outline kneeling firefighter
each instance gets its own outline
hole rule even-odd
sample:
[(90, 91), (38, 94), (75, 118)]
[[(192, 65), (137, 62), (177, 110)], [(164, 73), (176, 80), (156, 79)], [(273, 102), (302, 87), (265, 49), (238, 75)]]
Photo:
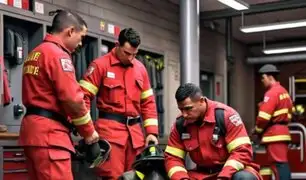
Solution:
[(136, 160), (133, 164), (133, 170), (126, 172), (120, 177), (119, 176), (119, 180), (164, 180), (168, 179), (167, 173), (164, 166), (164, 154), (161, 148), (153, 143), (149, 143), (148, 147), (145, 148), (142, 153), (137, 156)]

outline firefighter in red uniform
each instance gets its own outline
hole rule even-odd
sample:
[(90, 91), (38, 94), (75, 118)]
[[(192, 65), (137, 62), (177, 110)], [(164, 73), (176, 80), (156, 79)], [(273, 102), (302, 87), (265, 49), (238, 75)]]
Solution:
[[(90, 102), (97, 95), (97, 107), (99, 110), (99, 118), (96, 122), (96, 128), (101, 138), (108, 140), (112, 146), (112, 150), (110, 154), (110, 158), (103, 165), (97, 169), (97, 175), (102, 177), (102, 179), (116, 179), (126, 171), (130, 170), (133, 162), (137, 154), (152, 140), (157, 145), (158, 125), (157, 114), (154, 94), (150, 84), (149, 78), (146, 69), (142, 63), (135, 58), (140, 44), (140, 37), (136, 31), (132, 28), (122, 29), (119, 35), (118, 41), (115, 48), (105, 55), (93, 61), (90, 65), (83, 79), (80, 84), (84, 91), (85, 97), (88, 107), (90, 106)], [(141, 127), (140, 125), (141, 119), (147, 136), (145, 141)]]
[(286, 89), (280, 85), (280, 83), (276, 80), (276, 76), (279, 72), (275, 65), (267, 64), (260, 68), (259, 73), (262, 78), (262, 82), (267, 89), (267, 90), (264, 96), (264, 100), (259, 104), (259, 111), (256, 122), (256, 126), (254, 132), (256, 136), (257, 134), (257, 139), (261, 138), (261, 143), (265, 144), (267, 151), (270, 164), (275, 175), (277, 180), (287, 180), (291, 177), (287, 154), (288, 152), (288, 143), (291, 139), (289, 131), (288, 124), (291, 118), (291, 111), (293, 106), (292, 101)]
[[(193, 179), (209, 179), (213, 180), (218, 179), (249, 180), (253, 180), (262, 179), (259, 173), (259, 166), (252, 162), (252, 148), (251, 143), (243, 123), (238, 113), (230, 107), (218, 102), (212, 101), (204, 97), (200, 88), (192, 83), (186, 83), (178, 88), (175, 95), (179, 108), (182, 113), (178, 120), (183, 117), (182, 126), (177, 126), (177, 121), (173, 126), (168, 140), (168, 144), (165, 150), (165, 164), (168, 175), (172, 180)], [(188, 152), (192, 160), (196, 165), (196, 169), (191, 170), (187, 170), (185, 166), (185, 155)], [(217, 122), (216, 117), (216, 109), (221, 109), (223, 113), (221, 118)], [(224, 135), (220, 136), (221, 125), (223, 121)], [(182, 128), (186, 131), (178, 130)]]
[(95, 131), (94, 126), (84, 100), (84, 95), (75, 77), (75, 70), (71, 58), (71, 53), (81, 44), (82, 38), (86, 35), (87, 27), (83, 19), (78, 15), (72, 12), (58, 10), (56, 15), (53, 20), (52, 29), (52, 33), (46, 35), (45, 40), (31, 52), (24, 63), (23, 70), (22, 93), (23, 103), (27, 111), (21, 125), (19, 142), (24, 149), (29, 177), (32, 180), (45, 180), (50, 179), (73, 180), (71, 165), (71, 152), (75, 151), (69, 135), (69, 129), (63, 125), (68, 123), (68, 117), (75, 126), (79, 133), (85, 140), (88, 145), (97, 142), (99, 139), (98, 133)]

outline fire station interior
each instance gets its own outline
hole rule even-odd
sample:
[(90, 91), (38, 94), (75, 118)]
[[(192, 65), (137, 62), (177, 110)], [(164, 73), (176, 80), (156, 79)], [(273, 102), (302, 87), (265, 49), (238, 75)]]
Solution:
[[(227, 67), (224, 71), (224, 77), (222, 81), (218, 81), (218, 73), (205, 67), (206, 62), (213, 61), (210, 56), (202, 56), (202, 52), (199, 53), (200, 66), (194, 72), (199, 80), (199, 84), (205, 96), (209, 98), (222, 101), (234, 107), (235, 98), (231, 94), (242, 86), (252, 86), (253, 105), (245, 104), (240, 106), (248, 106), (252, 110), (247, 117), (257, 117), (257, 104), (262, 100), (265, 90), (262, 86), (261, 79), (256, 72), (263, 64), (270, 63), (277, 65), (281, 72), (277, 80), (288, 90), (293, 101), (300, 113), (294, 116), (289, 126), (292, 139), (289, 154), (289, 161), (293, 179), (306, 179), (306, 130), (305, 126), (306, 116), (304, 112), (306, 105), (306, 33), (305, 29), (306, 23), (306, 0), (244, 0), (240, 2), (248, 8), (241, 10), (237, 10), (216, 0), (198, 0), (200, 12), (199, 17), (200, 32), (213, 32), (219, 34), (224, 40), (222, 45), (226, 52), (223, 59)], [(27, 172), (22, 151), (17, 142), (21, 121), (26, 110), (22, 104), (21, 87), (22, 65), (29, 52), (40, 43), (50, 28), (52, 18), (35, 12), (35, 2), (30, 0), (22, 4), (22, 8), (0, 1), (0, 55), (3, 59), (4, 64), (0, 66), (0, 93), (2, 94), (0, 112), (0, 168), (0, 180), (13, 180), (27, 179)], [(141, 47), (136, 59), (141, 61), (147, 69), (156, 98), (161, 144), (165, 146), (170, 129), (168, 120), (165, 116), (165, 112), (169, 109), (165, 105), (169, 98), (165, 83), (173, 80), (164, 81), (167, 77), (167, 57), (164, 52), (156, 51), (149, 47)], [(107, 53), (113, 48), (116, 37), (89, 32), (83, 42), (83, 46), (79, 52), (73, 54), (77, 80), (80, 80), (92, 60)], [(255, 146), (254, 150), (256, 155), (254, 160), (261, 165), (261, 173), (265, 179), (273, 178), (273, 173), (266, 165), (265, 150), (263, 146)], [(251, 69), (247, 75), (254, 78), (247, 84), (240, 83), (238, 87), (232, 87), (233, 75), (237, 71), (242, 71), (233, 67), (240, 63), (241, 67)], [(80, 173), (75, 176), (76, 179), (90, 179), (92, 172), (87, 169), (82, 169), (82, 165), (74, 164), (74, 173)], [(235, 58), (238, 53), (234, 43), (238, 43), (243, 47), (245, 56), (243, 62), (236, 62)], [(10, 97), (8, 102), (4, 102), (4, 72), (7, 76)], [(91, 108), (91, 115), (95, 121), (98, 113), (93, 100)], [(255, 27), (265, 29), (258, 32), (252, 32), (246, 33), (242, 30)], [(181, 0), (158, 0), (170, 2), (180, 7)], [(199, 46), (200, 50), (209, 44), (200, 38)], [(275, 24), (278, 29), (268, 30), (262, 27), (270, 27)], [(212, 62), (216, 69), (224, 62)], [(247, 121), (246, 126), (252, 127), (254, 122)], [(182, 52), (189, 45), (185, 45), (180, 48)], [(181, 70), (180, 76), (184, 76), (185, 72)], [(225, 95), (220, 99), (220, 93)], [(188, 60), (180, 58), (180, 61)], [(221, 87), (220, 82), (224, 83)]]

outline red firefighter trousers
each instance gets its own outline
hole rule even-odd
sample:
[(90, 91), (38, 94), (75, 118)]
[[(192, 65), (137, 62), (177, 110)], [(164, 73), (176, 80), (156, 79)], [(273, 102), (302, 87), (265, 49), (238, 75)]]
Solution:
[(96, 175), (100, 177), (104, 180), (117, 180), (119, 176), (121, 176), (123, 173), (132, 169), (132, 165), (136, 157), (138, 150), (133, 148), (133, 146), (131, 140), (128, 140), (126, 144), (124, 146), (114, 143), (110, 142), (111, 146), (112, 149), (111, 149), (109, 158), (102, 165), (97, 168), (96, 169)]
[(73, 180), (73, 177), (71, 165), (71, 156), (70, 152), (62, 149), (42, 147), (36, 147), (28, 146), (24, 147), (24, 151), (26, 159), (26, 163), (29, 177), (29, 179), (34, 180)]

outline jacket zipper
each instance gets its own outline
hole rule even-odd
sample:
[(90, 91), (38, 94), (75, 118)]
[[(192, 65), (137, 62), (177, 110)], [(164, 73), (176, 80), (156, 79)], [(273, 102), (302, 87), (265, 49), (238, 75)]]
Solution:
[(127, 94), (126, 79), (125, 78), (127, 69), (125, 68), (123, 77), (124, 83), (124, 95), (125, 109), (125, 114), (127, 114), (127, 105), (126, 100)]

